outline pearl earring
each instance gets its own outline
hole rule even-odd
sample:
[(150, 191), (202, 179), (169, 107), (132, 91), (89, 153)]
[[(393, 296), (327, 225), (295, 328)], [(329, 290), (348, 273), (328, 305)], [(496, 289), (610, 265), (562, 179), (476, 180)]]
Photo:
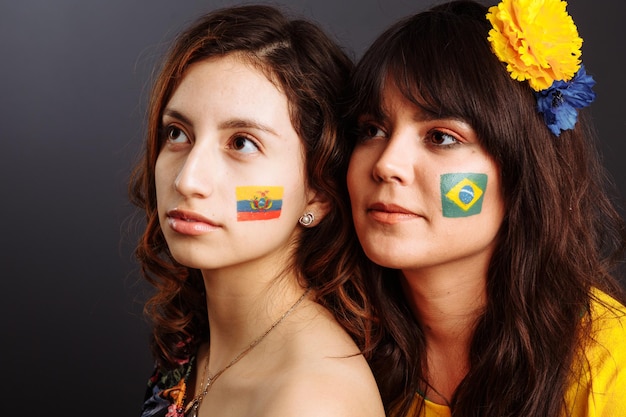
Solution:
[(306, 227), (309, 227), (313, 222), (315, 218), (313, 213), (309, 212), (308, 212), (304, 214), (299, 218), (299, 222), (302, 226)]

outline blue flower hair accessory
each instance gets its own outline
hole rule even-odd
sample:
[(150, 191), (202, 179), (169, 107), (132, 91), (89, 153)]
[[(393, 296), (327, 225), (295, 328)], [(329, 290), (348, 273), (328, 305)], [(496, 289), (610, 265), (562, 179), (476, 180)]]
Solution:
[(591, 104), (594, 100), (596, 96), (592, 89), (595, 83), (592, 77), (586, 74), (584, 64), (583, 64), (572, 79), (568, 81), (557, 80), (547, 89), (535, 93), (538, 105), (538, 111), (543, 114), (544, 120), (546, 124), (553, 134), (559, 136), (562, 130), (574, 129), (577, 119), (577, 110), (585, 107)]
[(577, 120), (578, 110), (589, 105), (596, 98), (592, 88), (595, 83), (591, 76), (587, 75), (585, 69), (580, 60), (582, 41), (573, 20), (566, 10), (567, 3), (562, 0), (502, 0), (498, 5), (490, 8), (486, 17), (492, 24), (488, 39), (496, 56), (507, 65), (507, 70), (512, 78), (518, 81), (527, 81), (535, 93), (538, 111), (543, 115), (546, 124), (552, 133), (558, 137), (563, 130), (573, 129)]

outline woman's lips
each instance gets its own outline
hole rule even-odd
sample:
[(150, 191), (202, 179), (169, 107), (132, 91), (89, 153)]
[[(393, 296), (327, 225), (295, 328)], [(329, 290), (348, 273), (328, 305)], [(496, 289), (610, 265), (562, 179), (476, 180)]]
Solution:
[(413, 212), (401, 206), (393, 204), (376, 203), (369, 206), (366, 213), (373, 219), (378, 222), (386, 224), (395, 224), (401, 222), (415, 219), (420, 216)]
[(220, 226), (203, 216), (197, 213), (189, 211), (177, 209), (167, 211), (167, 221), (171, 229), (181, 234), (195, 236), (211, 232), (217, 230)]

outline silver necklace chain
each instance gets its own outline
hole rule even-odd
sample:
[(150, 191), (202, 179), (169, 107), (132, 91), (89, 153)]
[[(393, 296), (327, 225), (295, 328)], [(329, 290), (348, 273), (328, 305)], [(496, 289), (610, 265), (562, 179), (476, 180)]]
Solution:
[(185, 413), (189, 417), (197, 417), (199, 408), (203, 400), (207, 394), (210, 388), (221, 375), (240, 360), (255, 347), (276, 327), (301, 303), (310, 291), (310, 287), (305, 291), (295, 303), (262, 334), (251, 342), (248, 346), (236, 356), (224, 367), (212, 376), (208, 374), (208, 370), (209, 362), (208, 357), (203, 372), (202, 380), (206, 380), (204, 387), (199, 395), (195, 396), (193, 400), (189, 404)]

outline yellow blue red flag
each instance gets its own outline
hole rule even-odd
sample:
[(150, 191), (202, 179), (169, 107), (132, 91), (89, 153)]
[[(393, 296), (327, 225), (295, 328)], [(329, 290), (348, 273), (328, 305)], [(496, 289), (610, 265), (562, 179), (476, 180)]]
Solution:
[(283, 186), (240, 186), (236, 188), (237, 212), (237, 221), (261, 220), (274, 219), (280, 216), (282, 206), (283, 190)]

